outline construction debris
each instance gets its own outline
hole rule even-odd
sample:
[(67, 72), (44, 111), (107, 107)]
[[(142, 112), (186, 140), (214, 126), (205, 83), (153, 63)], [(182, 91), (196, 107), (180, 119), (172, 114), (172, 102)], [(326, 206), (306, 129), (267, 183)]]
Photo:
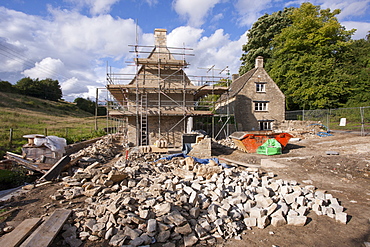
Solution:
[(270, 224), (277, 227), (282, 225), (303, 226), (307, 223), (307, 213), (311, 210), (317, 214), (332, 217), (342, 224), (347, 224), (347, 215), (338, 201), (332, 195), (316, 189), (313, 185), (300, 186), (296, 181), (276, 179), (272, 173), (265, 175), (256, 168), (224, 168), (211, 161), (206, 165), (197, 163), (190, 157), (185, 158), (178, 157), (170, 160), (162, 159), (152, 162), (160, 157), (155, 154), (143, 154), (139, 153), (132, 153), (129, 159), (121, 157), (111, 165), (96, 161), (83, 169), (79, 169), (73, 176), (64, 177), (62, 183), (64, 187), (51, 196), (54, 200), (70, 200), (83, 196), (87, 197), (85, 206), (73, 210), (73, 216), (76, 236), (80, 239), (93, 241), (108, 240), (111, 246), (119, 246), (128, 244), (132, 246), (147, 245), (155, 243), (166, 243), (166, 246), (191, 246), (198, 244), (215, 245), (220, 238), (226, 239), (240, 237), (241, 232), (248, 229), (264, 228)]

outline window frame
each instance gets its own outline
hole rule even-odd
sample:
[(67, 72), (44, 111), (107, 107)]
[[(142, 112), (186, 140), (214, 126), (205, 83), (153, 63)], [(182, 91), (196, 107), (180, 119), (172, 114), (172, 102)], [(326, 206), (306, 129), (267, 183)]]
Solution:
[(259, 93), (265, 93), (266, 91), (266, 84), (268, 83), (264, 82), (255, 82), (256, 88), (256, 92)]
[(273, 120), (258, 120), (259, 128), (259, 130), (272, 130)]
[(254, 101), (254, 111), (257, 112), (267, 112), (268, 110), (268, 105), (269, 101)]

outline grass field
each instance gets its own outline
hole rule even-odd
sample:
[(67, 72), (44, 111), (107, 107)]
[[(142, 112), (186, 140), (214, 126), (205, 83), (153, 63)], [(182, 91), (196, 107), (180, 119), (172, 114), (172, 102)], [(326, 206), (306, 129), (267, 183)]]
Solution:
[(0, 93), (0, 157), (2, 157), (6, 151), (21, 153), (21, 146), (27, 143), (27, 139), (23, 138), (23, 135), (32, 134), (54, 135), (60, 137), (66, 138), (68, 144), (104, 135), (106, 134), (102, 129), (110, 124), (106, 117), (99, 117), (97, 121), (98, 130), (95, 130), (96, 121), (94, 116), (87, 112), (81, 110), (73, 104), (68, 102), (54, 102), (17, 94), (5, 93)]

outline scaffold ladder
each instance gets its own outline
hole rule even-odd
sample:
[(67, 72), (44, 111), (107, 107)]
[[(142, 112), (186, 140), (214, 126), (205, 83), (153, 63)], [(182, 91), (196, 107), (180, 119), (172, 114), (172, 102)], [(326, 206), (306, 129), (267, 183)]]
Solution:
[(148, 106), (147, 93), (143, 93), (142, 95), (141, 93), (141, 112), (140, 117), (141, 135), (141, 145), (148, 145)]

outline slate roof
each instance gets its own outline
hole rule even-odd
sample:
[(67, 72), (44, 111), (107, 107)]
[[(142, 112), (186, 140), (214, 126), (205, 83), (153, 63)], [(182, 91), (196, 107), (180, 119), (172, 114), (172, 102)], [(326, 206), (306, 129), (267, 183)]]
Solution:
[(228, 97), (231, 98), (238, 94), (240, 91), (253, 75), (256, 72), (257, 68), (254, 68), (249, 71), (241, 76), (237, 79), (231, 83), (229, 91), (229, 96), (227, 96), (227, 93), (222, 94), (219, 100), (217, 101), (223, 101), (227, 99)]

